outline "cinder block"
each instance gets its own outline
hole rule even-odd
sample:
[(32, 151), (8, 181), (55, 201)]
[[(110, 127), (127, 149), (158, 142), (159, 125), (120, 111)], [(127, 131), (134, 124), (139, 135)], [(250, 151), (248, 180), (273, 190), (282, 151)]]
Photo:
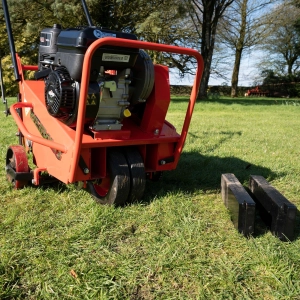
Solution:
[(228, 173), (226, 174), (222, 174), (221, 179), (221, 192), (224, 203), (230, 212), (233, 224), (237, 230), (245, 236), (249, 236), (254, 233), (255, 211), (255, 203), (251, 197), (242, 185), (235, 176), (234, 174)]
[(294, 232), (295, 220), (297, 211), (297, 207), (288, 200), (277, 190), (262, 176), (254, 175), (250, 176), (249, 186), (250, 190), (254, 196), (256, 201), (258, 201), (261, 205), (271, 217), (271, 232), (281, 240), (285, 241), (288, 240), (293, 240), (294, 236)]

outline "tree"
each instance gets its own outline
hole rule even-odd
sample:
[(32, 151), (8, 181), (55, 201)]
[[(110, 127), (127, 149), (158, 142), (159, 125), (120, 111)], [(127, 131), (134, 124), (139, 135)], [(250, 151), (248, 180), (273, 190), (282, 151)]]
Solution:
[(194, 25), (198, 38), (201, 42), (201, 52), (204, 62), (204, 69), (201, 83), (200, 85), (199, 98), (206, 98), (207, 92), (208, 83), (210, 75), (212, 60), (216, 38), (217, 29), (219, 22), (223, 15), (225, 11), (235, 0), (187, 0), (189, 3), (189, 10), (190, 16)]
[(270, 69), (270, 64), (272, 65), (271, 69), (276, 69), (279, 73), (291, 76), (299, 69), (298, 59), (300, 58), (300, 35), (296, 28), (295, 24), (297, 21), (300, 13), (300, 9), (289, 3), (284, 3), (274, 8), (274, 9), (268, 17), (269, 23), (268, 27), (271, 32), (269, 36), (262, 47), (263, 50), (268, 53), (267, 57), (263, 59), (264, 63), (263, 65)]
[[(22, 57), (22, 62), (28, 64), (36, 64), (39, 46), (39, 39), (40, 31), (46, 27), (51, 27), (55, 24), (61, 24), (63, 28), (67, 28), (82, 25), (87, 25), (87, 21), (82, 8), (81, 1), (77, 0), (42, 0), (7, 0), (10, 14), (14, 39), (17, 53)], [(87, 0), (94, 23), (106, 27), (113, 24), (117, 28), (122, 28), (127, 26), (122, 26), (115, 20), (123, 20), (116, 16), (115, 10), (119, 0), (112, 1), (102, 0)], [(11, 95), (16, 94), (17, 90), (17, 86), (14, 81), (11, 68), (10, 69), (11, 62), (5, 23), (3, 14), (0, 14), (0, 47), (1, 57), (3, 60), (4, 78), (6, 85), (7, 93)], [(0, 13), (2, 10), (1, 3), (0, 5)]]
[(268, 0), (261, 1), (253, 0), (236, 0), (227, 10), (220, 24), (220, 28), (218, 32), (221, 43), (225, 44), (226, 47), (232, 49), (234, 53), (234, 64), (232, 73), (231, 88), (231, 96), (236, 98), (237, 93), (239, 73), (242, 56), (245, 51), (250, 51), (252, 47), (258, 44), (266, 37), (267, 33), (265, 29), (263, 15), (267, 13), (267, 6), (276, 1)]
[[(79, 19), (74, 14), (74, 10), (76, 7), (67, 3), (63, 10), (59, 4), (48, 0), (44, 1), (34, 0), (7, 0), (11, 21), (16, 51), (22, 58), (22, 62), (25, 64), (36, 64), (37, 60), (39, 40), (39, 34), (42, 29), (46, 27), (52, 27), (54, 23), (59, 23), (65, 26), (68, 22), (61, 22), (61, 11), (65, 17), (65, 19), (74, 24)], [(4, 70), (4, 80), (6, 83), (7, 94), (13, 95), (17, 93), (17, 85), (14, 81), (12, 69), (10, 68), (11, 64), (10, 51), (8, 45), (8, 40), (3, 13), (0, 17), (1, 21), (0, 32), (0, 44), (1, 58), (4, 60), (2, 66)], [(2, 6), (1, 4), (0, 11), (2, 11)]]
[[(162, 0), (158, 7), (153, 7), (149, 2), (143, 6), (147, 11), (153, 11), (146, 15), (144, 19), (137, 23), (135, 32), (139, 37), (139, 38), (150, 42), (161, 43), (179, 46), (187, 46), (191, 47), (196, 44), (197, 39), (195, 38), (194, 29), (191, 23), (187, 21), (188, 16), (183, 1), (178, 1), (176, 2), (168, 0)], [(179, 74), (182, 78), (186, 74), (194, 74), (194, 66), (193, 68), (194, 59), (188, 56), (182, 55), (177, 55), (161, 52), (158, 53), (154, 52), (150, 52), (150, 55), (155, 63), (161, 63), (167, 65), (172, 68), (177, 67)]]
[[(185, 21), (187, 11), (184, 7), (184, 0), (181, 0), (175, 3), (171, 0), (86, 0), (94, 26), (102, 26), (114, 30), (134, 33), (142, 40), (175, 45), (191, 45), (192, 41), (193, 32), (191, 24)], [(27, 59), (26, 63), (32, 64), (36, 64), (38, 51), (39, 39), (39, 34), (42, 29), (46, 27), (51, 27), (56, 23), (61, 24), (63, 28), (81, 25), (87, 25), (87, 21), (82, 8), (80, 0), (6, 0), (8, 1), (17, 53)], [(180, 75), (191, 72), (191, 60), (184, 56), (177, 55), (173, 56), (165, 53), (156, 54), (153, 52), (150, 54), (154, 62), (166, 64), (172, 67), (178, 67)], [(0, 24), (0, 50), (9, 62), (9, 50), (7, 46), (7, 36), (5, 30), (4, 22)], [(11, 82), (10, 77), (7, 81)]]
[[(115, 30), (135, 33), (139, 39), (148, 41), (195, 48), (200, 49), (205, 61), (205, 68), (200, 91), (200, 95), (205, 95), (209, 78), (217, 24), (226, 9), (234, 0), (217, 0), (213, 1), (203, 0), (179, 0), (175, 2), (170, 0), (86, 0), (94, 25), (101, 26)], [(17, 53), (27, 59), (25, 63), (36, 64), (39, 44), (39, 32), (46, 27), (51, 27), (56, 23), (61, 24), (63, 28), (88, 24), (79, 0), (8, 0), (12, 21)], [(155, 63), (159, 63), (178, 68), (180, 76), (194, 73), (194, 65), (195, 61), (191, 58), (183, 55), (171, 55), (167, 53), (159, 53), (149, 52)], [(5, 31), (1, 31), (2, 24), (0, 24), (0, 50), (8, 57), (9, 51), (6, 45), (7, 39)], [(0, 19), (4, 17), (0, 15)]]

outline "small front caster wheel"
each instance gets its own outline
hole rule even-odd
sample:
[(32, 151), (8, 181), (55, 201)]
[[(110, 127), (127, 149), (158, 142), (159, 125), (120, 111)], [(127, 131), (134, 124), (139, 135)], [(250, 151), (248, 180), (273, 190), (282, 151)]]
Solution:
[(14, 174), (19, 173), (29, 173), (30, 169), (29, 168), (27, 156), (24, 147), (20, 145), (13, 145), (15, 146), (10, 146), (7, 151), (6, 160), (6, 176), (8, 180), (12, 184), (15, 189), (20, 189), (27, 185), (30, 182), (26, 180), (16, 180), (14, 176)]

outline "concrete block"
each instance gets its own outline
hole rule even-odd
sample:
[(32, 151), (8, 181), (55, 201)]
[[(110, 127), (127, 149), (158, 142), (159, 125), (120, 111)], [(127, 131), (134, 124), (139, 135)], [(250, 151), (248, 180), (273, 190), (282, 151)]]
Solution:
[(251, 175), (249, 182), (249, 188), (253, 195), (255, 200), (263, 207), (270, 216), (271, 222), (271, 232), (281, 240), (285, 241), (289, 240), (293, 240), (294, 236), (294, 232), (295, 220), (297, 211), (297, 207), (293, 204), (287, 199), (277, 190), (262, 176), (255, 175)]
[(246, 236), (250, 236), (254, 233), (255, 213), (255, 203), (251, 197), (242, 185), (235, 176), (235, 175), (231, 173), (222, 174), (221, 179), (221, 192), (224, 203), (230, 212), (233, 224), (237, 230), (241, 233)]

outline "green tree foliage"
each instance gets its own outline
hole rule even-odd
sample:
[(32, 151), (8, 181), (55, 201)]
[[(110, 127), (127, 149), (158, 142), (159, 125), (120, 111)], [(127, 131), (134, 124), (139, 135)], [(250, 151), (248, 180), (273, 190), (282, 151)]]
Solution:
[[(197, 41), (195, 34), (194, 28), (188, 18), (187, 11), (182, 1), (172, 2), (164, 0), (157, 4), (157, 1), (152, 1), (158, 5), (155, 10), (152, 3), (148, 2), (143, 6), (147, 12), (152, 12), (146, 14), (143, 19), (136, 24), (136, 34), (143, 40), (151, 42), (169, 44), (179, 46), (185, 46), (194, 47)], [(161, 63), (169, 65), (171, 67), (177, 67), (179, 71), (179, 75), (183, 75), (189, 73), (194, 74), (193, 59), (183, 55), (172, 55), (164, 53), (151, 52), (151, 57), (155, 63)]]
[[(148, 1), (142, 0), (86, 0), (92, 20), (94, 25), (108, 28), (114, 30), (135, 33), (140, 40), (184, 46), (190, 45), (192, 37), (193, 29), (184, 19), (187, 14), (182, 1), (174, 2), (170, 0), (152, 0)], [(11, 17), (12, 28), (17, 52), (22, 58), (22, 62), (29, 64), (36, 64), (37, 60), (39, 36), (40, 31), (46, 27), (51, 27), (55, 24), (60, 24), (65, 28), (81, 25), (87, 25), (87, 21), (80, 0), (7, 0)], [(14, 83), (12, 73), (10, 67), (10, 55), (5, 28), (3, 15), (1, 13), (0, 38), (0, 49), (3, 59), (4, 77), (6, 84), (8, 94), (13, 94), (17, 92), (17, 87)], [(154, 52), (150, 54), (155, 62), (178, 67), (182, 75), (190, 70), (189, 59), (181, 56), (171, 56), (167, 54), (156, 54)], [(0, 11), (2, 13), (2, 7)]]
[[(58, 1), (24, 0), (7, 0), (11, 21), (11, 23), (16, 50), (18, 54), (22, 59), (22, 64), (36, 64), (37, 62), (39, 34), (42, 29), (46, 27), (52, 27), (54, 23), (59, 23), (66, 27), (68, 22), (72, 25), (76, 25), (78, 19), (83, 18), (82, 10), (71, 1), (65, 1), (63, 5)], [(6, 91), (8, 95), (15, 95), (18, 90), (17, 84), (15, 82), (11, 65), (11, 60), (7, 34), (4, 19), (2, 5), (0, 9), (1, 14), (0, 17), (1, 21), (0, 34), (0, 48), (5, 85)]]
[(266, 69), (261, 72), (262, 84), (262, 85), (266, 87), (264, 88), (274, 93), (275, 94), (288, 96), (293, 97), (299, 97), (300, 89), (300, 72), (295, 72), (292, 74), (285, 74), (279, 73), (271, 69)]
[[(126, 0), (100, 1), (92, 0), (87, 3), (89, 3), (92, 18), (97, 26), (102, 26), (119, 31), (130, 32), (136, 34), (139, 39), (144, 41), (182, 46), (193, 45), (193, 39), (194, 33), (193, 26), (187, 22), (187, 11), (183, 1), (159, 0), (152, 0), (148, 1), (142, 0), (134, 0), (130, 1)], [(191, 63), (190, 57), (170, 55), (166, 53), (159, 53), (150, 51), (150, 55), (155, 63), (165, 64), (171, 67), (177, 67), (181, 76), (187, 73), (193, 73)]]
[(267, 85), (274, 84), (274, 85), (278, 84), (287, 83), (291, 83), (300, 82), (300, 72), (295, 72), (295, 73), (290, 75), (288, 74), (285, 75), (278, 73), (271, 69), (266, 69), (261, 72), (261, 76), (263, 79), (262, 83), (263, 85)]

